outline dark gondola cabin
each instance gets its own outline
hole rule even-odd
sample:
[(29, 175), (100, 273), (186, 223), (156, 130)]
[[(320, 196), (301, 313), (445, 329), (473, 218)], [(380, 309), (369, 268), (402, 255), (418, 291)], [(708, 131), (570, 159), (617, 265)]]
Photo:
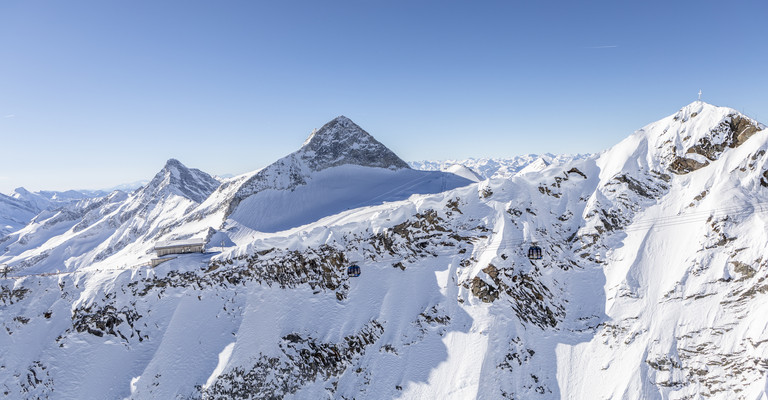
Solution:
[(351, 266), (349, 266), (347, 271), (349, 277), (356, 277), (360, 276), (361, 271), (359, 266), (355, 265)]
[(537, 260), (542, 259), (542, 250), (539, 246), (535, 245), (533, 245), (529, 247), (528, 252), (528, 258), (532, 260)]

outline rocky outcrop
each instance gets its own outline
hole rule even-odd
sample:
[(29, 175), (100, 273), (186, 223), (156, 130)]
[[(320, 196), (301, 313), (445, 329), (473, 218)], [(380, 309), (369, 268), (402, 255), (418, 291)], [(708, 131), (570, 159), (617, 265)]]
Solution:
[(530, 273), (519, 272), (512, 266), (504, 268), (498, 268), (492, 264), (481, 270), (491, 279), (492, 285), (476, 276), (472, 279), (471, 286), (472, 294), (484, 302), (491, 303), (500, 298), (501, 294), (505, 294), (516, 314), (520, 320), (541, 327), (539, 328), (555, 327), (560, 319), (565, 315), (564, 307), (555, 300), (549, 288), (538, 279), (541, 275), (536, 268)]
[(14, 288), (2, 285), (4, 286), (0, 286), (0, 300), (5, 304), (13, 304), (23, 299), (27, 294), (30, 290), (28, 288), (22, 287)]
[(279, 346), (280, 354), (273, 356), (261, 354), (253, 364), (233, 367), (218, 377), (210, 387), (200, 389), (199, 399), (219, 398), (236, 399), (278, 399), (294, 393), (309, 382), (323, 380), (330, 383), (329, 394), (332, 398), (337, 383), (334, 379), (345, 372), (355, 359), (363, 355), (369, 346), (378, 341), (384, 331), (383, 325), (376, 320), (372, 320), (353, 335), (347, 336), (340, 343), (323, 342), (309, 335), (294, 333), (284, 336)]
[(707, 135), (700, 138), (697, 143), (686, 150), (684, 154), (696, 154), (705, 157), (707, 161), (700, 161), (684, 156), (676, 156), (669, 165), (669, 170), (679, 175), (686, 174), (697, 170), (709, 165), (709, 162), (717, 160), (726, 149), (739, 147), (748, 139), (763, 128), (760, 124), (744, 116), (737, 114), (729, 114), (722, 122), (710, 131)]
[(288, 251), (274, 248), (258, 251), (250, 255), (239, 256), (232, 259), (210, 261), (207, 269), (195, 271), (169, 271), (165, 276), (154, 276), (135, 281), (128, 284), (134, 295), (143, 297), (151, 293), (161, 296), (167, 289), (185, 287), (201, 290), (213, 287), (227, 287), (233, 285), (243, 285), (250, 282), (262, 285), (275, 286), (285, 289), (295, 288), (304, 285), (308, 286), (317, 293), (328, 291), (334, 293), (339, 300), (346, 298), (348, 289), (346, 269), (348, 262), (342, 250), (326, 245), (315, 248), (309, 248), (303, 251)]
[(73, 311), (72, 320), (72, 327), (75, 332), (86, 332), (95, 336), (101, 337), (106, 334), (121, 338), (127, 342), (134, 338), (140, 341), (148, 338), (146, 335), (142, 336), (141, 331), (137, 328), (136, 323), (141, 317), (135, 308), (135, 302), (129, 306), (123, 306), (118, 310), (115, 305), (111, 303), (101, 306), (90, 305), (83, 307), (78, 307)]

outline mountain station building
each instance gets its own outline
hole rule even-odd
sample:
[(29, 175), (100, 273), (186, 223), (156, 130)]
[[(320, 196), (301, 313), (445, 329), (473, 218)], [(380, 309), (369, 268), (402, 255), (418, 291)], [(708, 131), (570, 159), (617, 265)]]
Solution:
[(207, 243), (205, 239), (187, 239), (185, 240), (175, 240), (158, 242), (154, 247), (157, 257), (162, 257), (166, 255), (192, 253), (198, 252), (203, 253), (205, 246)]

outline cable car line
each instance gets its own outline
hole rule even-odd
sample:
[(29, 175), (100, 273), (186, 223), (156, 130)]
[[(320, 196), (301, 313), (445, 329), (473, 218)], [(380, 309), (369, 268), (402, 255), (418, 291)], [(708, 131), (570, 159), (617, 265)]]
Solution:
[[(754, 203), (748, 207), (731, 206), (712, 209), (683, 214), (660, 217), (634, 222), (620, 231), (631, 232), (655, 228), (662, 228), (705, 221), (711, 218), (726, 216), (741, 216), (764, 213), (768, 212), (768, 202)], [(104, 269), (94, 269), (50, 272), (16, 275), (8, 275), (1, 279), (16, 280), (28, 277), (39, 277), (73, 275), (80, 273), (133, 270), (149, 265), (147, 262), (130, 266)], [(497, 250), (502, 247), (516, 247), (528, 242), (522, 239), (505, 239), (486, 247), (478, 246), (479, 251)], [(403, 260), (403, 256), (385, 257), (373, 261), (378, 262), (399, 261)], [(597, 231), (581, 232), (581, 236), (589, 234), (601, 234)], [(349, 266), (347, 272), (349, 273)]]

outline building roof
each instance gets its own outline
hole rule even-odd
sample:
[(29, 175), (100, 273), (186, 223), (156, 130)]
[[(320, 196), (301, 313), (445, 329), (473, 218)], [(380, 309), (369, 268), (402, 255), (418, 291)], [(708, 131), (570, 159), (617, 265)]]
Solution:
[(208, 242), (204, 239), (199, 239), (191, 238), (193, 239), (176, 240), (162, 241), (155, 243), (154, 249), (159, 249), (180, 247), (193, 246), (203, 246)]

